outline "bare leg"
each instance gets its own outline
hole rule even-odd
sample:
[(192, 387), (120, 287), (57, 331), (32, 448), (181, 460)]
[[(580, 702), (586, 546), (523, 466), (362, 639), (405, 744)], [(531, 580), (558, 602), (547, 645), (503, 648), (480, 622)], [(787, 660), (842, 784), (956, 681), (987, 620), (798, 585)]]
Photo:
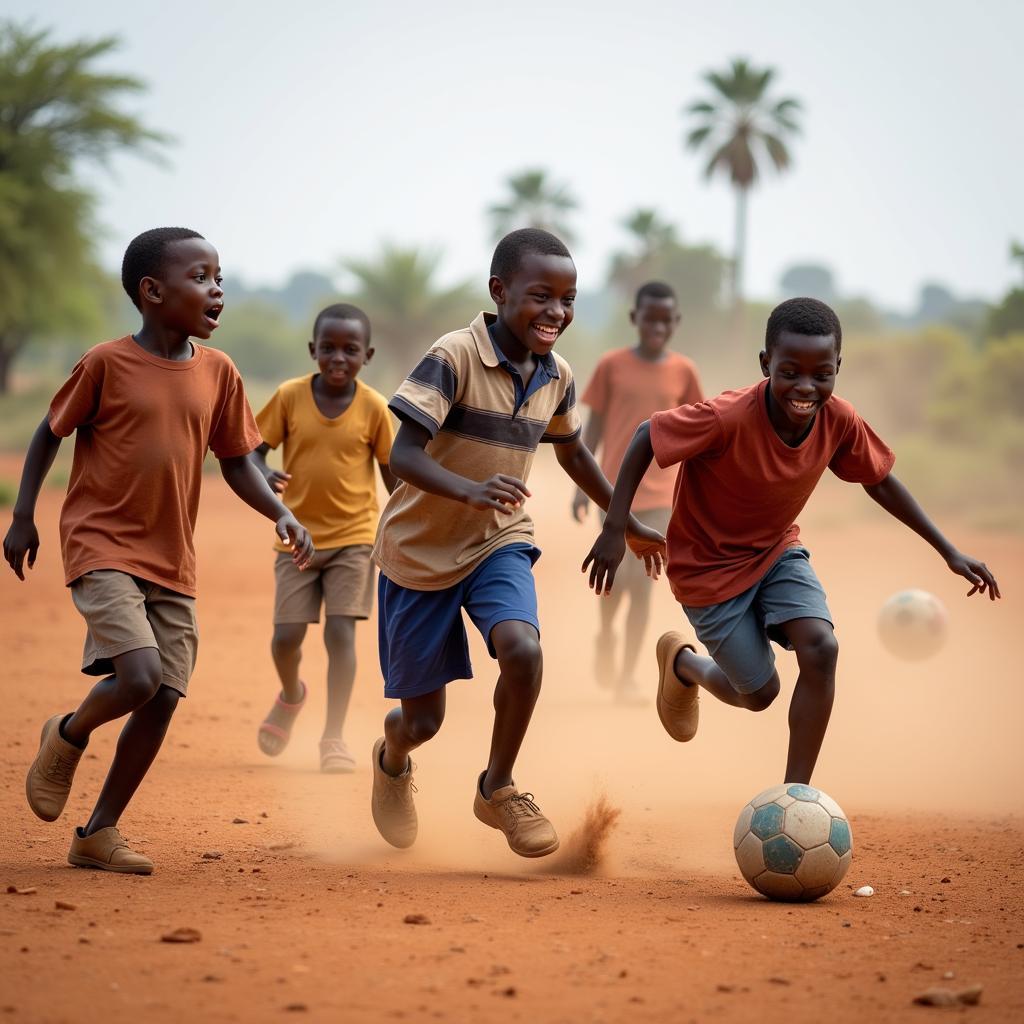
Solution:
[(157, 648), (145, 647), (113, 657), (114, 675), (104, 678), (94, 686), (77, 710), (61, 725), (61, 733), (67, 741), (81, 748), (85, 747), (92, 732), (101, 725), (135, 711), (151, 699), (161, 686), (162, 668)]
[(304, 691), (299, 679), (298, 673), (301, 660), (301, 646), (307, 630), (307, 623), (279, 623), (274, 625), (274, 631), (271, 644), (271, 652), (281, 684), (282, 698), (285, 703), (294, 704), (302, 700)]
[(834, 696), (838, 646), (831, 624), (824, 619), (807, 618), (793, 620), (781, 625), (796, 653), (799, 666), (799, 674), (789, 710), (790, 740), (785, 778), (786, 782), (809, 783), (818, 757), (830, 717)]
[(356, 665), (354, 644), (355, 636), (355, 619), (343, 616), (328, 615), (325, 622), (324, 639), (328, 655), (327, 694), (327, 706), (326, 717), (322, 739), (341, 738), (353, 688)]
[(500, 673), (494, 695), (495, 718), (487, 769), (481, 787), (485, 798), (490, 799), (495, 790), (512, 783), (513, 768), (540, 692), (542, 672), (542, 654), (537, 631), (531, 624), (519, 621), (504, 621), (493, 627), (490, 638), (497, 655)]
[(620, 681), (620, 687), (635, 686), (635, 671), (642, 647), (648, 621), (652, 589), (650, 581), (647, 577), (638, 577), (632, 581), (629, 591), (629, 608), (627, 613)]
[(614, 620), (622, 599), (622, 590), (614, 590), (611, 594), (601, 598), (598, 603), (600, 616), (600, 631), (596, 639), (594, 652), (595, 666), (595, 677), (600, 687), (609, 689), (614, 686), (617, 675), (617, 669), (615, 664), (616, 644)]
[(674, 668), (677, 677), (683, 685), (697, 685), (728, 705), (754, 711), (765, 710), (779, 694), (780, 683), (777, 671), (766, 684), (752, 694), (742, 694), (735, 690), (725, 674), (710, 657), (699, 655), (687, 648), (682, 648), (677, 655)]
[(388, 712), (384, 721), (385, 743), (381, 764), (385, 772), (393, 776), (401, 775), (409, 765), (409, 753), (436, 735), (444, 719), (447, 689), (443, 686), (437, 690), (422, 696), (401, 700), (401, 706)]
[(101, 829), (117, 825), (121, 815), (141, 783), (161, 746), (180, 696), (177, 691), (162, 684), (154, 696), (131, 714), (118, 740), (115, 756), (92, 814), (84, 829), (85, 835), (90, 835)]

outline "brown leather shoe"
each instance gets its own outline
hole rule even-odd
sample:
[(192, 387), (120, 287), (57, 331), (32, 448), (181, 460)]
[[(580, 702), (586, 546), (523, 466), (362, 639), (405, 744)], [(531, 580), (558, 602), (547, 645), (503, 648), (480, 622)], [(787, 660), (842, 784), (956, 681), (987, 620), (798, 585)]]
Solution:
[(372, 818), (381, 836), (390, 844), (398, 848), (409, 848), (416, 840), (418, 829), (418, 819), (412, 795), (415, 791), (412, 761), (408, 763), (406, 770), (399, 776), (391, 776), (383, 768), (381, 759), (384, 751), (385, 738), (381, 736), (375, 743), (372, 750), (373, 782), (371, 801)]
[(680, 742), (689, 741), (696, 735), (699, 721), (699, 688), (696, 684), (687, 686), (681, 684), (674, 667), (676, 658), (680, 650), (685, 647), (694, 650), (693, 646), (681, 633), (670, 631), (662, 635), (658, 640), (656, 650), (659, 673), (659, 679), (656, 704), (659, 717), (667, 733), (674, 739)]
[(44, 821), (54, 821), (60, 816), (68, 798), (75, 771), (84, 751), (65, 740), (60, 734), (60, 725), (66, 715), (58, 714), (47, 720), (42, 729), (39, 749), (26, 777), (26, 795), (30, 807), (35, 814)]
[(511, 849), (521, 856), (530, 858), (546, 856), (556, 851), (560, 841), (551, 823), (543, 814), (530, 793), (520, 794), (514, 784), (496, 789), (489, 800), (484, 797), (481, 786), (486, 773), (482, 772), (478, 779), (474, 804), (474, 814), (484, 824), (503, 832)]
[(117, 873), (141, 874), (148, 875), (152, 873), (154, 866), (151, 860), (138, 852), (131, 850), (117, 828), (113, 826), (99, 830), (88, 836), (84, 835), (81, 828), (76, 828), (67, 860), (72, 866), (91, 867)]

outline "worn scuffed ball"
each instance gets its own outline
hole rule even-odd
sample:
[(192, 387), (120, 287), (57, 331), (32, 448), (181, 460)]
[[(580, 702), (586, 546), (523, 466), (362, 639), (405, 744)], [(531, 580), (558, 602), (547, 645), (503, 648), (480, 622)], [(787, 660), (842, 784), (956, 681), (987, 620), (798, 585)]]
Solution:
[(893, 594), (885, 603), (880, 612), (878, 625), (880, 637), (885, 648), (891, 653), (906, 660), (922, 660), (935, 654), (942, 646), (946, 638), (948, 618), (945, 606), (933, 595), (923, 590), (909, 589)]
[(770, 899), (788, 901), (812, 901), (830, 892), (846, 874), (852, 860), (852, 834), (848, 820), (839, 805), (824, 792), (804, 784), (782, 784), (767, 789), (753, 798), (741, 811), (734, 832), (734, 849), (740, 871), (751, 886)]

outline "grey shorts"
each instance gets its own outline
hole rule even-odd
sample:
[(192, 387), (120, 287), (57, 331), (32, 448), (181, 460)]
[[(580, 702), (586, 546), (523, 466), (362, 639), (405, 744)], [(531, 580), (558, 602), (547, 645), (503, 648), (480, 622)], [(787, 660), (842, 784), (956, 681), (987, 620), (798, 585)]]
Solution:
[(318, 623), (322, 604), (326, 615), (366, 619), (372, 610), (375, 575), (370, 545), (351, 545), (340, 548), (317, 550), (308, 568), (300, 571), (295, 565), (290, 552), (278, 552), (275, 563), (275, 591), (274, 624)]
[(833, 624), (824, 591), (811, 566), (809, 552), (804, 547), (792, 547), (783, 552), (760, 581), (737, 596), (718, 604), (702, 607), (682, 606), (699, 639), (738, 693), (753, 693), (769, 682), (774, 673), (775, 656), (768, 641), (773, 641), (785, 649), (793, 649), (780, 625), (796, 619), (817, 618)]

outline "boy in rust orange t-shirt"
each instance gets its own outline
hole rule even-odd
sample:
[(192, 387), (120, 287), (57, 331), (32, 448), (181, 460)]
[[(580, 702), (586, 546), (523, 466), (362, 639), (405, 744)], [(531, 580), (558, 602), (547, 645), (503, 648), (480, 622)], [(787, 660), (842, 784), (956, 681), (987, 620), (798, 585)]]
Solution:
[(672, 591), (711, 657), (701, 656), (680, 632), (665, 633), (658, 642), (659, 685), (656, 703), (662, 724), (675, 740), (688, 741), (698, 726), (698, 688), (728, 704), (756, 711), (768, 707), (779, 694), (780, 685), (769, 640), (795, 652), (800, 670), (789, 713), (790, 739), (784, 782), (809, 783), (832, 710), (838, 648), (824, 592), (800, 543), (796, 519), (826, 468), (848, 482), (860, 483), (876, 502), (934, 546), (953, 572), (968, 579), (974, 592), (1000, 597), (997, 581), (983, 563), (958, 551), (931, 522), (909, 492), (891, 473), (895, 456), (847, 402), (832, 395), (841, 360), (841, 327), (833, 310), (816, 299), (800, 298), (781, 303), (770, 315), (760, 362), (765, 381), (700, 403), (656, 414), (639, 428), (624, 458), (603, 530), (583, 565), (597, 594), (609, 592), (623, 551), (623, 523), (637, 486), (653, 457), (662, 468), (682, 463), (668, 535), (668, 576)]
[(76, 431), (74, 459), (60, 523), (65, 580), (87, 627), (82, 672), (103, 676), (73, 713), (53, 715), (43, 726), (39, 751), (25, 781), (29, 806), (43, 821), (57, 820), (66, 804), (76, 767), (94, 729), (128, 714), (107, 778), (88, 823), (74, 830), (68, 862), (121, 873), (151, 874), (150, 858), (128, 847), (116, 825), (159, 750), (179, 698), (185, 695), (197, 652), (194, 531), (204, 455), (212, 450), (229, 485), (246, 503), (275, 522), (278, 536), (290, 542), (297, 565), (307, 565), (313, 553), (308, 533), (278, 499), (247, 455), (262, 442), (236, 369), (224, 353), (190, 341), (190, 337), (210, 338), (224, 305), (217, 251), (194, 230), (161, 227), (141, 234), (127, 247), (122, 267), (122, 284), (143, 317), (138, 333), (93, 347), (75, 366), (34, 435), (27, 454), (13, 520), (4, 542), (4, 556), (21, 580), (26, 557), (31, 569), (40, 543), (33, 516), (39, 491), (63, 438)]
[[(701, 401), (703, 395), (696, 367), (690, 359), (667, 348), (681, 317), (675, 292), (668, 284), (652, 280), (639, 288), (629, 318), (637, 330), (637, 345), (612, 351), (601, 357), (580, 399), (591, 411), (583, 436), (583, 443), (600, 458), (600, 466), (607, 479), (614, 482), (634, 430), (656, 412)], [(648, 621), (652, 584), (639, 560), (629, 559), (620, 567), (615, 595), (600, 604), (601, 628), (595, 643), (595, 677), (600, 685), (610, 689), (618, 703), (642, 703), (634, 675)], [(676, 475), (675, 469), (651, 466), (643, 477), (631, 509), (639, 521), (663, 534), (668, 527)], [(629, 595), (621, 657), (617, 665), (614, 620), (624, 595)], [(581, 523), (590, 501), (577, 487), (572, 504), (572, 516)]]

